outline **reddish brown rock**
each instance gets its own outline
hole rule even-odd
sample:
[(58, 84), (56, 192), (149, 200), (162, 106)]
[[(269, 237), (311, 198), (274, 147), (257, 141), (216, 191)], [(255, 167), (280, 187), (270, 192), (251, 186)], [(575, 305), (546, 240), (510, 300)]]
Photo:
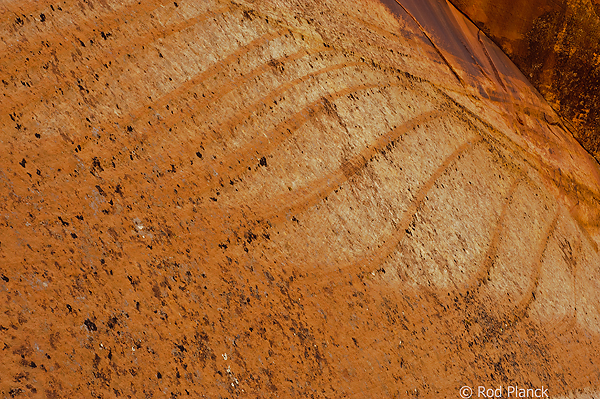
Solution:
[(551, 1), (545, 0), (521, 1), (451, 0), (455, 5), (463, 11), (506, 52), (558, 112), (570, 122), (570, 128), (579, 142), (599, 160), (600, 154), (600, 2), (596, 0), (571, 0)]
[(176, 1), (136, 2), (90, 1), (4, 3), (1, 22), (0, 185), (0, 393), (4, 397), (332, 397), (457, 397), (462, 386), (546, 388), (553, 397), (598, 395), (600, 254), (600, 171), (594, 159), (575, 141), (556, 114), (512, 63), (456, 10), (438, 2), (314, 1)]

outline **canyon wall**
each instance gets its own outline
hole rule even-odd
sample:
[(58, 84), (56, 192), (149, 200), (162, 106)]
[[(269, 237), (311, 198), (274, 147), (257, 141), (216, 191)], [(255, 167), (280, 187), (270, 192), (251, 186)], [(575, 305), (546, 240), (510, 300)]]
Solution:
[(551, 397), (592, 397), (599, 387), (600, 329), (600, 168), (572, 136), (568, 126), (494, 43), (447, 3), (435, 1), (225, 1), (156, 1), (92, 0), (55, 3), (27, 0), (0, 4), (0, 370), (1, 397), (207, 397), (424, 398), (459, 397), (462, 387), (547, 389)]

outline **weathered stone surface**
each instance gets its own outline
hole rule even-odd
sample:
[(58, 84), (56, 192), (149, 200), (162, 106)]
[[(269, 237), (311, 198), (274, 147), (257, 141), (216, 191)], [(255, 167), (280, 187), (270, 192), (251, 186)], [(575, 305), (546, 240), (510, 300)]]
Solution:
[(457, 397), (463, 385), (546, 387), (554, 397), (596, 396), (600, 347), (600, 255), (600, 171), (596, 162), (574, 139), (551, 108), (504, 55), (457, 11), (440, 2), (312, 1), (170, 1), (140, 2), (88, 0), (84, 3), (9, 2), (2, 4), (0, 74), (3, 82), (0, 109), (0, 394), (4, 397), (363, 397)]
[(508, 0), (489, 1), (485, 0), (451, 0), (455, 5), (462, 10), (501, 47), (528, 77), (555, 109), (570, 122), (572, 132), (585, 148), (600, 160), (600, 2), (596, 0), (520, 0), (516, 1)]

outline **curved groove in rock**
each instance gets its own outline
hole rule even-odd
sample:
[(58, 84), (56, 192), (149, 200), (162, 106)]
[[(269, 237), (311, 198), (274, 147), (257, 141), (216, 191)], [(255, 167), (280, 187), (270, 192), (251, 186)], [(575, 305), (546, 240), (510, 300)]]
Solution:
[[(188, 144), (201, 140), (212, 139), (224, 134), (218, 132), (230, 132), (245, 118), (251, 115), (254, 110), (270, 102), (290, 89), (317, 76), (348, 67), (363, 65), (360, 61), (333, 65), (310, 73), (299, 78), (281, 85), (273, 90), (266, 96), (253, 103), (246, 106), (229, 119), (220, 123), (218, 127), (206, 131), (210, 136), (191, 138)], [(195, 86), (209, 79), (221, 70), (223, 66), (243, 53), (246, 49), (240, 49), (225, 59), (221, 60), (177, 89), (158, 99), (151, 104), (156, 108), (163, 108), (173, 99)], [(127, 117), (119, 122), (109, 122), (102, 128), (104, 132), (116, 131), (115, 125), (120, 124), (135, 123), (151, 112), (147, 105), (137, 109), (133, 116)], [(234, 87), (233, 82), (223, 88), (211, 93), (206, 100), (202, 100), (202, 104), (218, 99)], [(239, 84), (266, 70), (266, 63), (248, 74), (244, 74), (238, 81)], [(321, 48), (316, 48), (300, 51), (287, 57), (300, 58), (304, 55), (323, 52)], [(247, 46), (257, 47), (271, 37), (278, 37), (274, 32), (256, 40)], [(325, 106), (321, 99), (304, 109), (308, 112), (315, 112)], [(157, 133), (158, 125), (152, 125), (143, 129), (141, 134)], [(226, 168), (228, 164), (220, 168), (221, 162), (213, 162), (213, 167), (217, 173)], [(352, 93), (354, 90), (346, 91), (341, 94), (333, 94), (332, 99)], [(358, 90), (369, 87), (378, 87), (378, 85), (363, 85)], [(239, 156), (244, 153), (243, 149), (234, 151)], [(231, 159), (230, 164), (234, 163), (237, 157), (226, 156)], [(199, 195), (206, 192), (208, 187), (199, 191)], [(211, 169), (210, 160), (209, 165), (205, 165), (203, 169)], [(187, 173), (195, 174), (194, 170), (187, 170)], [(279, 126), (287, 126), (285, 120)], [(171, 120), (168, 115), (165, 120)], [(262, 147), (259, 143), (257, 148)], [(299, 124), (294, 130), (300, 127)], [(315, 104), (320, 104), (315, 108)]]
[(460, 291), (462, 295), (466, 295), (466, 292), (476, 290), (485, 283), (494, 264), (498, 249), (498, 246), (502, 231), (502, 227), (505, 222), (509, 205), (512, 202), (513, 196), (518, 186), (523, 180), (522, 176), (521, 178), (516, 178), (511, 186), (509, 191), (502, 206), (502, 209), (496, 223), (490, 244), (483, 261), (480, 267), (470, 281), (465, 284), (465, 287)]
[[(98, 28), (107, 29), (113, 27), (121, 21), (124, 14), (149, 14), (153, 11), (171, 2), (170, 0), (160, 0), (156, 2), (140, 4), (138, 1), (133, 1), (121, 9), (115, 10), (102, 19), (91, 22), (91, 18), (77, 21), (76, 27), (70, 26), (66, 29), (61, 30), (43, 36), (43, 41), (54, 46), (65, 38), (65, 35), (76, 30), (81, 33), (87, 38)], [(40, 10), (39, 1), (32, 1), (31, 4), (25, 5), (21, 2), (19, 11), (11, 10), (16, 16), (36, 13)], [(21, 51), (28, 53), (34, 53), (43, 47), (37, 46), (38, 38), (30, 38), (25, 45), (21, 44)], [(14, 57), (9, 65), (23, 60), (24, 55), (21, 57)], [(0, 48), (0, 52), (6, 51), (6, 48)], [(73, 8), (76, 2), (72, 0)], [(67, 12), (66, 7), (61, 12)], [(33, 64), (33, 66), (38, 66), (41, 64)], [(68, 50), (63, 49), (64, 53)], [(22, 8), (24, 6), (29, 8)]]
[(536, 257), (534, 263), (531, 267), (533, 268), (533, 275), (526, 296), (519, 302), (510, 316), (508, 316), (509, 325), (512, 325), (522, 320), (526, 315), (532, 301), (535, 300), (535, 292), (538, 286), (540, 273), (542, 265), (542, 259), (547, 247), (548, 243), (552, 236), (556, 228), (561, 209), (557, 209), (556, 214), (547, 229), (542, 240), (539, 244), (539, 246), (536, 251)]
[[(152, 102), (145, 104), (129, 115), (123, 118), (122, 123), (132, 123), (138, 120), (144, 116), (150, 113), (149, 106), (157, 108), (163, 108), (172, 100), (180, 96), (185, 92), (200, 84), (220, 72), (224, 66), (233, 62), (239, 57), (252, 49), (261, 47), (267, 42), (283, 35), (284, 31), (277, 31), (267, 33), (245, 45), (239, 48), (234, 52), (214, 63), (207, 69), (194, 76), (187, 80), (181, 85)], [(107, 129), (110, 125), (114, 130), (119, 122), (112, 122), (100, 127), (101, 130)]]
[[(321, 46), (313, 48), (300, 50), (295, 53), (272, 59), (268, 62), (263, 64), (249, 72), (242, 74), (234, 79), (232, 79), (224, 85), (220, 85), (216, 91), (210, 91), (206, 96), (195, 98), (185, 104), (192, 109), (194, 106), (205, 107), (209, 104), (218, 100), (235, 89), (245, 84), (264, 73), (273, 66), (269, 64), (274, 61), (280, 63), (296, 61), (308, 55), (313, 55), (333, 50), (325, 47)], [(182, 120), (184, 116), (181, 111), (177, 114), (168, 114), (161, 119), (161, 123), (173, 125)], [(206, 80), (211, 76), (203, 78), (200, 82), (195, 83), (196, 86)], [(192, 90), (192, 87), (187, 87), (187, 90)], [(186, 90), (177, 90), (181, 92)], [(141, 119), (141, 116), (135, 119)]]
[(315, 77), (345, 68), (362, 65), (358, 62), (345, 63), (332, 65), (283, 84), (272, 91), (266, 96), (240, 110), (232, 117), (228, 120), (221, 123), (209, 131), (210, 135), (204, 139), (213, 140), (224, 137), (229, 138), (235, 127), (239, 125), (250, 116), (258, 109), (271, 103), (277, 98), (283, 95), (286, 91)]
[[(166, 28), (160, 29), (156, 28), (144, 36), (138, 44), (143, 45), (159, 38), (163, 38), (179, 32), (217, 15), (226, 13), (233, 9), (230, 5), (217, 10), (212, 10), (204, 14), (200, 15)], [(49, 91), (54, 88), (56, 82), (48, 81), (46, 78), (44, 83), (34, 86), (37, 90), (31, 91), (27, 87), (20, 90), (13, 94), (14, 98), (10, 97), (14, 103), (23, 106), (29, 103), (35, 98), (42, 96), (47, 96)], [(114, 60), (125, 52), (132, 44), (127, 43), (115, 49), (107, 49), (101, 54), (95, 57), (91, 63), (84, 64), (88, 68), (95, 69), (110, 61)], [(108, 55), (108, 59), (102, 59), (99, 57)], [(63, 46), (66, 54), (67, 48)]]
[[(367, 145), (365, 149), (351, 159), (342, 164), (339, 168), (325, 175), (319, 179), (311, 182), (300, 188), (296, 188), (292, 194), (283, 194), (269, 200), (270, 207), (262, 212), (252, 214), (254, 219), (267, 220), (276, 219), (269, 225), (272, 227), (285, 221), (287, 215), (299, 213), (315, 205), (324, 199), (368, 164), (374, 157), (401, 137), (407, 132), (412, 130), (421, 124), (443, 117), (448, 112), (432, 111), (417, 116), (407, 121), (391, 131), (382, 135), (374, 142)], [(260, 209), (260, 203), (242, 205), (251, 209)], [(228, 226), (228, 229), (233, 229), (233, 226)], [(218, 212), (211, 209), (211, 213)], [(223, 214), (230, 211), (223, 211)]]
[[(457, 159), (482, 142), (483, 138), (480, 137), (462, 144), (453, 153), (449, 155), (439, 167), (434, 172), (431, 176), (418, 190), (401, 220), (397, 223), (394, 234), (386, 238), (384, 242), (372, 251), (371, 254), (365, 255), (359, 259), (344, 267), (344, 271), (356, 274), (361, 274), (370, 272), (379, 268), (386, 258), (390, 256), (397, 247), (402, 238), (406, 236), (406, 230), (422, 203), (435, 183), (448, 169)], [(338, 270), (330, 270), (320, 274), (315, 278), (322, 281), (318, 284), (327, 282), (325, 278)]]
[[(569, 139), (558, 120), (520, 77), (514, 77), (484, 36), (461, 22), (424, 33), (450, 9), (435, 0), (400, 0), (419, 21), (414, 21), (394, 4), (395, 14), (377, 1), (261, 0), (191, 2), (128, 3), (123, 17), (102, 7), (117, 0), (91, 0), (67, 1), (70, 11), (43, 26), (35, 14), (19, 23), (10, 11), (0, 21), (7, 44), (27, 38), (23, 48), (36, 49), (54, 23), (62, 34), (80, 18), (82, 31), (67, 35), (67, 47), (76, 48), (78, 34), (95, 41), (72, 60), (64, 49), (56, 79), (69, 88), (41, 101), (28, 92), (48, 95), (39, 86), (23, 89), (0, 81), (0, 153), (0, 330), (2, 353), (0, 395), (136, 397), (142, 390), (192, 396), (370, 397), (452, 397), (463, 384), (509, 381), (524, 385), (540, 380), (553, 387), (552, 396), (596, 385), (596, 355), (600, 352), (597, 247), (593, 246), (599, 190), (590, 169), (564, 168), (587, 160), (573, 148), (556, 156)], [(157, 31), (189, 23), (188, 18), (228, 4), (234, 10), (159, 41)], [(28, 64), (9, 54), (0, 56), (37, 85), (39, 65), (54, 61), (48, 48)], [(115, 34), (99, 44), (89, 29), (95, 18)], [(133, 57), (115, 53), (113, 66), (91, 71), (111, 51), (123, 51), (129, 43)], [(461, 48), (461, 37), (438, 37), (436, 32), (460, 33), (467, 29), (470, 55)], [(568, 265), (562, 240), (572, 245), (578, 267)], [(26, 3), (33, 13), (45, 12), (49, 3)], [(513, 127), (515, 112), (525, 124)], [(449, 51), (444, 39), (466, 59)], [(17, 1), (0, 9), (18, 10)], [(156, 39), (143, 50), (135, 46)], [(78, 78), (90, 93), (77, 88)], [(498, 74), (505, 84), (492, 84)], [(151, 6), (164, 3), (164, 12)]]
[(344, 89), (327, 95), (303, 108), (288, 119), (282, 122), (269, 132), (265, 138), (267, 142), (260, 138), (256, 138), (241, 148), (227, 154), (227, 158), (232, 160), (223, 164), (216, 161), (211, 162), (202, 168), (201, 177), (206, 185), (199, 190), (199, 194), (204, 194), (221, 181), (236, 178), (250, 165), (254, 163), (258, 154), (270, 153), (273, 149), (292, 134), (292, 132), (298, 129), (314, 116), (317, 112), (321, 112), (326, 106), (326, 100), (330, 102), (336, 99), (358, 91), (367, 90), (385, 86), (390, 83), (382, 84), (364, 84)]

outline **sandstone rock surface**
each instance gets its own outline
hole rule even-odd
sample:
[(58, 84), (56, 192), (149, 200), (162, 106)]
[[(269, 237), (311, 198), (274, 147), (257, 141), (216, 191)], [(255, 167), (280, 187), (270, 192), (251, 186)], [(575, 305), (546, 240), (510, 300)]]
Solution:
[(461, 386), (547, 387), (552, 397), (595, 396), (600, 380), (600, 254), (600, 170), (594, 159), (575, 141), (559, 117), (504, 54), (449, 4), (435, 1), (222, 1), (97, 1), (52, 3), (32, 1), (2, 3), (0, 111), (0, 393), (4, 397), (323, 397), (458, 397)]

